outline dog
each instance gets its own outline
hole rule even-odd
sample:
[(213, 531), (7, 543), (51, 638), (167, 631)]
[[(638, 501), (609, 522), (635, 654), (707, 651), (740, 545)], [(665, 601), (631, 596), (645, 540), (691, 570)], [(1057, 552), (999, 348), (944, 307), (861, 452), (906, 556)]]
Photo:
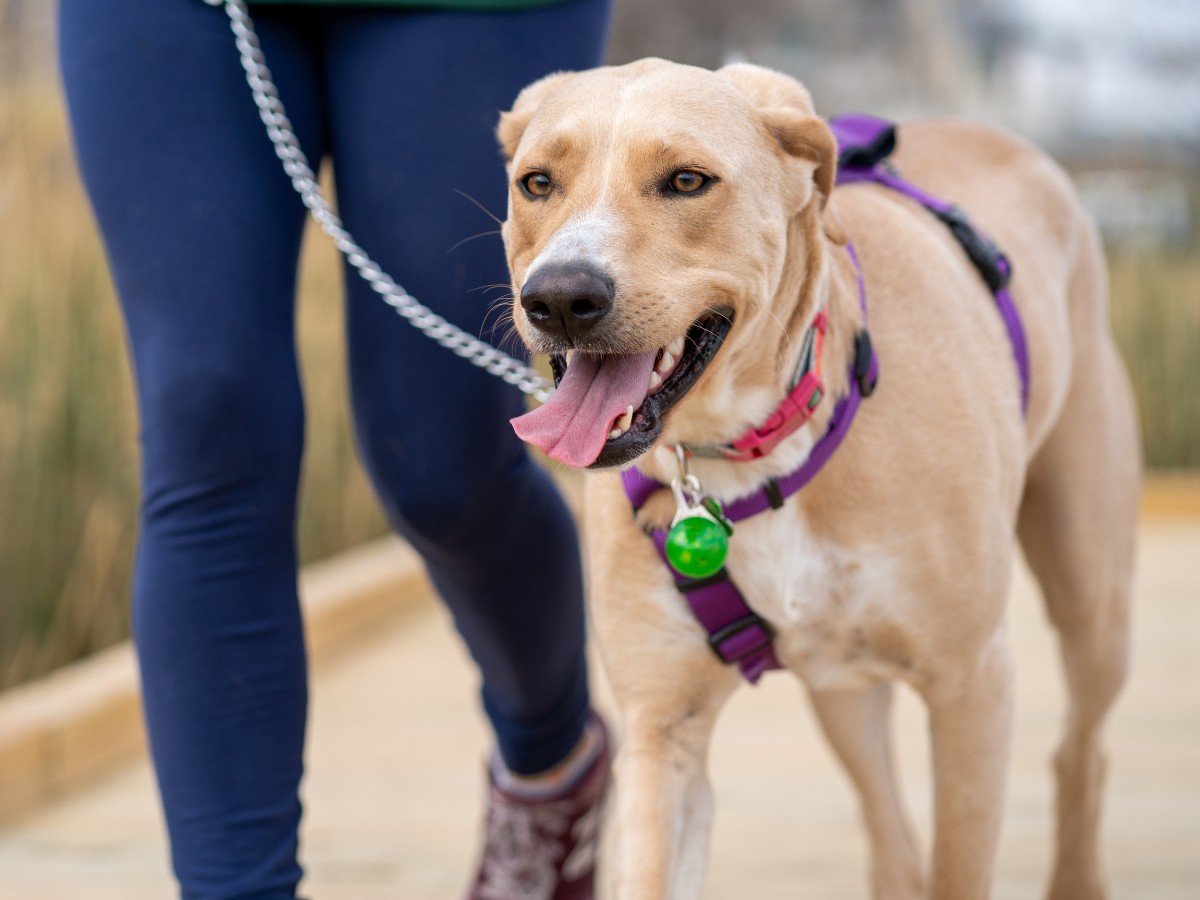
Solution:
[[(1057, 755), (1056, 852), (1048, 895), (1053, 900), (1097, 900), (1107, 895), (1097, 847), (1104, 765), (1098, 732), (1127, 674), (1130, 596), (1140, 475), (1139, 437), (1131, 389), (1108, 330), (1105, 272), (1099, 240), (1065, 174), (1039, 150), (999, 130), (952, 120), (903, 124), (892, 161), (908, 181), (961, 206), (1008, 255), (1030, 363), (1027, 410), (1010, 340), (987, 287), (945, 225), (912, 200), (872, 183), (835, 187), (838, 146), (803, 85), (787, 76), (744, 63), (713, 72), (649, 58), (629, 65), (550, 76), (525, 88), (496, 128), (512, 184), (502, 236), (512, 276), (515, 325), (531, 351), (549, 354), (562, 383), (548, 404), (513, 422), (519, 434), (567, 466), (600, 470), (634, 467), (665, 485), (691, 474), (707, 496), (729, 504), (804, 464), (852, 387), (856, 337), (867, 327), (882, 374), (842, 442), (813, 480), (778, 508), (737, 523), (724, 567), (772, 634), (775, 658), (805, 684), (826, 737), (858, 790), (870, 843), (873, 897), (966, 900), (989, 897), (1003, 807), (1013, 690), (1004, 615), (1017, 541), (1040, 584), (1061, 649), (1070, 705)], [(709, 739), (721, 707), (743, 679), (717, 658), (645, 529), (667, 527), (685, 501), (661, 489), (634, 515), (618, 473), (599, 471), (585, 479), (585, 540), (592, 622), (625, 724), (615, 779), (613, 885), (620, 900), (700, 897), (714, 805), (705, 770)], [(935, 816), (931, 864), (921, 862), (891, 771), (888, 716), (892, 681), (911, 685), (929, 709), (934, 768)], [(817, 317), (825, 330), (814, 363), (823, 366), (824, 397), (807, 422), (759, 458), (731, 461), (679, 449), (723, 447), (767, 420), (791, 389)], [(864, 320), (851, 245), (860, 263), (867, 308)]]

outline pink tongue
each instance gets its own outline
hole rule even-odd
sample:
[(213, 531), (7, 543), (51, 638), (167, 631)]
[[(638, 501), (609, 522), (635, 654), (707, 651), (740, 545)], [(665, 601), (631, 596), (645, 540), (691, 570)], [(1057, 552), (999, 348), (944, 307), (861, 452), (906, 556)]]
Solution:
[(597, 356), (576, 351), (557, 390), (543, 406), (510, 421), (519, 438), (538, 447), (553, 459), (575, 468), (585, 468), (597, 459), (616, 418), (624, 414), (631, 405), (637, 410), (647, 395), (649, 379), (658, 351), (630, 356)]

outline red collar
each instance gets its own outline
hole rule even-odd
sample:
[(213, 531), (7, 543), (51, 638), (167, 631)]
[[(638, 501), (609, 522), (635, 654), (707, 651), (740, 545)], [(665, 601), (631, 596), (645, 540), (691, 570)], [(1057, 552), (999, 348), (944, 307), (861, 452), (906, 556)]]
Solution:
[(720, 457), (732, 461), (751, 461), (769, 455), (777, 445), (809, 421), (825, 395), (825, 389), (821, 373), (823, 341), (827, 330), (827, 317), (823, 308), (817, 314), (806, 336), (806, 346), (802, 354), (802, 373), (796, 384), (770, 416), (761, 424), (748, 430), (730, 444), (712, 449), (685, 447), (687, 455)]

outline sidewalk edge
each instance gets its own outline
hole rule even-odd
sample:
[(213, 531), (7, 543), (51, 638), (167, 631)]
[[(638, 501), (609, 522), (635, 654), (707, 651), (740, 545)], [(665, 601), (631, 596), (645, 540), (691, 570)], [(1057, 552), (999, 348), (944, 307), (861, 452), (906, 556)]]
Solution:
[[(131, 644), (124, 642), (0, 695), (0, 825), (9, 821), (144, 750), (145, 740), (140, 710), (138, 673)], [(311, 669), (318, 670), (386, 619), (429, 598), (431, 590), (416, 552), (395, 538), (384, 538), (305, 568), (299, 577)]]

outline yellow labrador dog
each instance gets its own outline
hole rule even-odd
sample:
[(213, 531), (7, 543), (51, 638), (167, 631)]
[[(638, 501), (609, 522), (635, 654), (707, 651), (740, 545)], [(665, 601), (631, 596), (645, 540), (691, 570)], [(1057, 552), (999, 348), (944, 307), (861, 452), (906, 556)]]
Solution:
[[(1131, 573), (1140, 465), (1134, 406), (1108, 327), (1104, 266), (1097, 238), (1064, 173), (1036, 149), (996, 130), (935, 120), (902, 127), (894, 162), (909, 181), (961, 205), (1013, 260), (1012, 292), (1024, 321), (1032, 376), (1025, 416), (1012, 348), (989, 291), (945, 226), (913, 201), (872, 183), (833, 187), (836, 145), (800, 83), (744, 63), (712, 72), (655, 60), (549, 77), (524, 90), (497, 129), (511, 176), (510, 208), (503, 232), (515, 293), (515, 323), (530, 349), (551, 354), (562, 383), (551, 402), (516, 422), (517, 432), (566, 465), (599, 469), (632, 465), (666, 485), (682, 475), (676, 448), (721, 447), (765, 421), (792, 388), (804, 355), (823, 370), (824, 396), (809, 421), (760, 458), (744, 462), (696, 455), (688, 464), (707, 495), (729, 503), (798, 468), (826, 430), (837, 401), (848, 393), (862, 313), (850, 241), (861, 263), (871, 333), (883, 376), (840, 447), (811, 483), (776, 509), (737, 523), (725, 568), (774, 635), (774, 654), (806, 684), (823, 729), (858, 790), (871, 847), (875, 898), (988, 898), (1002, 813), (1012, 702), (1012, 673), (1004, 616), (1017, 537), (1041, 585), (1062, 652), (1071, 706), (1057, 757), (1057, 848), (1049, 894), (1055, 900), (1092, 900), (1106, 896), (1097, 844), (1104, 767), (1098, 733), (1127, 673)], [(705, 770), (710, 735), (721, 707), (742, 678), (717, 658), (644, 528), (669, 526), (678, 503), (662, 490), (635, 515), (615, 472), (587, 479), (586, 532), (593, 619), (626, 726), (617, 766), (615, 889), (620, 900), (701, 896), (713, 804)], [(931, 863), (920, 861), (893, 779), (888, 730), (890, 681), (908, 682), (929, 708), (935, 773), (935, 829)], [(825, 333), (815, 349), (805, 337), (821, 314)]]

